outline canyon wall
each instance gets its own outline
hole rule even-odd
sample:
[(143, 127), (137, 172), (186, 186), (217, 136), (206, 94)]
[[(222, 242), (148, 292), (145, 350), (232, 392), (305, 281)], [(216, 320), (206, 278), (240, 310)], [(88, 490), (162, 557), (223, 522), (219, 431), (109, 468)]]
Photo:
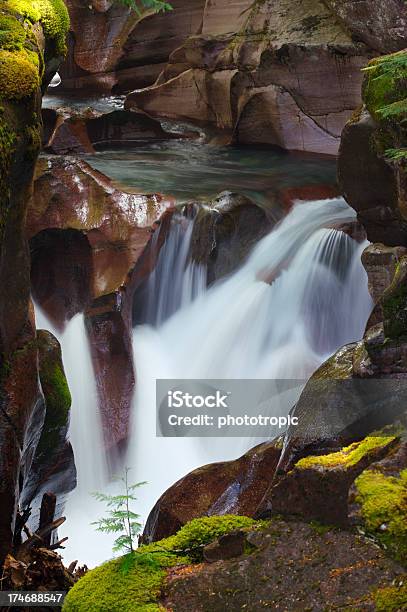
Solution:
[(6, 3), (1, 1), (0, 76), (2, 87), (2, 100), (0, 120), (0, 284), (3, 293), (0, 305), (0, 562), (11, 548), (18, 516), (20, 495), (29, 482), (31, 467), (44, 424), (46, 405), (39, 380), (38, 349), (33, 308), (30, 300), (29, 253), (25, 233), (25, 219), (36, 159), (41, 145), (41, 87), (47, 86), (65, 51), (65, 37), (68, 27), (68, 15), (63, 3), (42, 3), (41, 7), (31, 3), (12, 0)]

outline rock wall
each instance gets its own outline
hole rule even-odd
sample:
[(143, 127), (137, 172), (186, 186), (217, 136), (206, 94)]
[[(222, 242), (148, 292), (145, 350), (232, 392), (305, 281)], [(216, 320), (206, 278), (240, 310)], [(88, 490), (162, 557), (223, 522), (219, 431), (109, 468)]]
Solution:
[(353, 111), (360, 103), (361, 67), (365, 65), (371, 52), (365, 44), (354, 41), (335, 15), (317, 0), (296, 1), (280, 0), (276, 2), (253, 3), (249, 2), (206, 2), (202, 32), (199, 36), (193, 36), (171, 54), (167, 65), (154, 85), (128, 95), (126, 104), (128, 108), (140, 108), (153, 115), (185, 120), (211, 126), (224, 133), (226, 141), (248, 144), (262, 144), (275, 145), (286, 149), (331, 154), (337, 154), (342, 128)]
[(25, 218), (36, 158), (41, 144), (41, 92), (40, 87), (47, 83), (64, 52), (64, 40), (68, 24), (68, 17), (63, 3), (34, 3), (10, 1), (1, 3), (0, 79), (2, 84), (2, 105), (0, 121), (0, 285), (3, 291), (0, 303), (0, 562), (11, 548), (21, 490), (28, 479), (34, 452), (39, 439), (44, 418), (44, 403), (38, 376), (38, 355), (34, 317), (30, 299), (29, 256), (25, 232)]

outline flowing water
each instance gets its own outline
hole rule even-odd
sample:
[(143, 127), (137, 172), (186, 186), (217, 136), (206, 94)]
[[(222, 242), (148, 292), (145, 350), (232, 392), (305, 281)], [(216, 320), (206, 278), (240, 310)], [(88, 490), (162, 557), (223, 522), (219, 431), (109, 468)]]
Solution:
[[(332, 227), (355, 218), (354, 212), (340, 199), (300, 203), (254, 249), (247, 261), (229, 277), (206, 289), (206, 268), (190, 262), (189, 255), (193, 221), (177, 214), (173, 218), (170, 234), (161, 250), (156, 267), (148, 281), (134, 331), (134, 353), (137, 375), (129, 449), (124, 463), (131, 468), (130, 480), (149, 482), (138, 490), (137, 510), (144, 521), (158, 497), (177, 480), (193, 469), (206, 463), (236, 458), (259, 441), (248, 438), (156, 438), (155, 384), (156, 378), (216, 378), (269, 380), (282, 378), (306, 380), (321, 363), (340, 346), (361, 337), (371, 307), (366, 276), (359, 259), (364, 246)], [(171, 140), (158, 143), (139, 143), (137, 149), (104, 151), (86, 159), (92, 166), (108, 175), (120, 186), (146, 193), (160, 192), (173, 195), (178, 202), (206, 200), (227, 189), (243, 193), (271, 212), (276, 220), (282, 217), (278, 195), (284, 188), (315, 184), (332, 184), (335, 180), (335, 162), (329, 159), (282, 154), (270, 150), (251, 148), (216, 147), (200, 141)], [(110, 557), (112, 538), (97, 533), (90, 523), (104, 514), (104, 508), (90, 495), (94, 490), (117, 491), (115, 483), (108, 483), (94, 376), (82, 315), (75, 317), (62, 334), (57, 333), (37, 308), (37, 326), (51, 330), (61, 342), (65, 367), (73, 398), (70, 432), (78, 473), (78, 487), (69, 496), (66, 508), (67, 522), (60, 531), (60, 536), (70, 536), (65, 555), (66, 562), (76, 558), (92, 566)], [(275, 395), (272, 410), (287, 414), (301, 391), (300, 386), (291, 393)], [(101, 113), (121, 107), (121, 100), (103, 99), (98, 102)], [(57, 107), (70, 102), (53, 97), (45, 105)], [(270, 430), (269, 438), (277, 432)]]

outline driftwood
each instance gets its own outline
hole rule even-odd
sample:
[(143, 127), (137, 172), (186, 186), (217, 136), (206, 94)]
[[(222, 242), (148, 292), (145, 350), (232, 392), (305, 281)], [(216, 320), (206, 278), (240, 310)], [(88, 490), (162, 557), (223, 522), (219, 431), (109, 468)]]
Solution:
[(56, 497), (51, 493), (45, 493), (42, 500), (39, 525), (37, 530), (32, 534), (26, 523), (31, 514), (30, 507), (18, 514), (16, 534), (13, 549), (6, 557), (1, 578), (1, 588), (7, 590), (20, 590), (35, 591), (39, 589), (51, 591), (60, 590), (67, 591), (82, 576), (87, 572), (87, 566), (77, 568), (77, 561), (71, 564), (67, 569), (64, 565), (61, 556), (55, 551), (62, 547), (68, 538), (66, 537), (52, 542), (53, 533), (66, 521), (65, 516), (55, 519)]

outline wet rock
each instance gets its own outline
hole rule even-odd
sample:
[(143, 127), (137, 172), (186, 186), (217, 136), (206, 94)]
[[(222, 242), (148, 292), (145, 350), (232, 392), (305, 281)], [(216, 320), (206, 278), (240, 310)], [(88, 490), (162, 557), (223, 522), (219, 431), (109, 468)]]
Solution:
[(194, 262), (205, 265), (207, 269), (207, 276), (209, 284), (229, 274), (242, 264), (256, 243), (273, 228), (273, 222), (264, 210), (248, 198), (237, 193), (224, 192), (207, 205), (199, 207), (196, 213), (191, 243), (191, 258)]
[(87, 109), (81, 111), (64, 108), (58, 111), (52, 132), (50, 128), (53, 118), (50, 114), (51, 109), (45, 109), (48, 127), (47, 132), (48, 138), (45, 143), (46, 150), (56, 154), (93, 154), (96, 149), (120, 146), (131, 147), (146, 141), (170, 140), (173, 136), (162, 129), (159, 122), (141, 113), (119, 110), (104, 114)]
[(56, 326), (62, 329), (74, 314), (86, 311), (86, 320), (97, 381), (106, 448), (110, 450), (124, 449), (129, 423), (129, 415), (135, 378), (131, 346), (131, 310), (134, 287), (141, 272), (137, 264), (151, 238), (152, 228), (165, 210), (172, 205), (172, 201), (158, 194), (149, 196), (119, 191), (108, 178), (93, 169), (86, 163), (74, 158), (50, 157), (41, 159), (38, 165), (33, 197), (28, 211), (27, 230), (32, 250), (32, 285), (35, 298)]
[(407, 46), (407, 10), (403, 0), (390, 0), (384, 4), (379, 0), (363, 0), (356, 3), (351, 0), (324, 0), (325, 4), (341, 19), (345, 26), (356, 40), (361, 40), (380, 53), (386, 53), (401, 50)]
[(326, 199), (338, 197), (340, 194), (339, 189), (336, 185), (322, 184), (313, 184), (309, 185), (305, 185), (297, 187), (286, 187), (280, 190), (278, 194), (278, 200), (281, 204), (287, 213), (291, 210), (295, 202), (299, 200), (304, 201), (308, 201)]
[(358, 213), (358, 217), (366, 229), (369, 240), (373, 242), (383, 242), (387, 245), (396, 246), (405, 243), (405, 229), (402, 221), (397, 213), (397, 191), (396, 178), (392, 169), (383, 158), (378, 156), (372, 144), (378, 126), (367, 111), (363, 110), (359, 115), (355, 115), (354, 119), (347, 124), (342, 134), (338, 163), (338, 175), (339, 183), (345, 198), (348, 202)]
[(25, 483), (21, 498), (23, 507), (30, 506), (32, 510), (30, 518), (30, 525), (36, 529), (39, 523), (39, 512), (43, 494), (47, 491), (52, 491), (58, 498), (57, 506), (60, 512), (63, 505), (65, 495), (76, 486), (76, 472), (72, 448), (67, 438), (68, 433), (71, 398), (64, 371), (60, 345), (54, 336), (50, 332), (39, 330), (37, 336), (40, 381), (45, 403), (45, 416), (29, 475)]
[(397, 266), (400, 261), (401, 257), (407, 254), (407, 249), (404, 247), (388, 247), (381, 243), (377, 243), (368, 246), (364, 251), (362, 255), (362, 263), (368, 273), (369, 291), (375, 304), (390, 285), (394, 277)]
[(174, 533), (191, 519), (196, 517), (228, 514), (232, 513), (252, 516), (265, 492), (279, 460), (280, 450), (278, 442), (268, 442), (257, 446), (237, 460), (207, 465), (195, 470), (170, 487), (159, 499), (148, 517), (143, 535), (143, 542), (157, 541)]
[(398, 564), (387, 558), (376, 546), (351, 532), (325, 529), (295, 521), (289, 522), (274, 518), (269, 526), (251, 534), (250, 541), (257, 545), (255, 552), (235, 559), (175, 569), (169, 572), (162, 600), (164, 606), (177, 612), (193, 610), (197, 612), (219, 612), (239, 610), (258, 610), (268, 608), (281, 612), (287, 611), (322, 610), (327, 608), (371, 610), (375, 607), (374, 599), (377, 588), (402, 580), (403, 570)]

